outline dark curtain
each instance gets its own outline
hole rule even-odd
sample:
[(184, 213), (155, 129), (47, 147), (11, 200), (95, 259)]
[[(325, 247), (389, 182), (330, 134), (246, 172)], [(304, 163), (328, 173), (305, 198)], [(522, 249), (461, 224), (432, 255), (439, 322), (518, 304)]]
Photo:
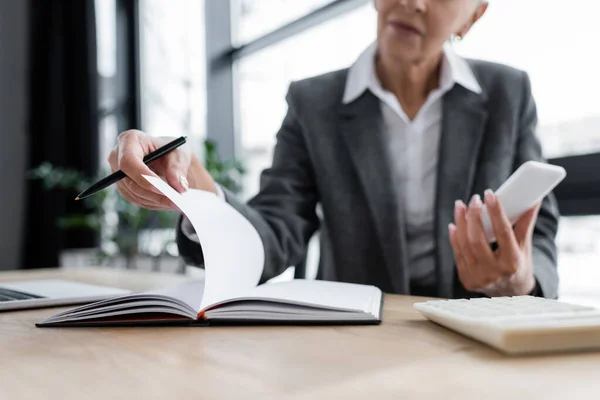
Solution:
[[(98, 126), (98, 88), (94, 0), (30, 0), (31, 19), (30, 54), (30, 88), (29, 167), (33, 168), (47, 161), (57, 166), (74, 168), (92, 177), (97, 172), (99, 147)], [(58, 255), (62, 249), (95, 246), (97, 238), (92, 233), (84, 231), (65, 231), (57, 228), (57, 220), (60, 216), (83, 211), (82, 204), (73, 200), (76, 193), (61, 191), (45, 191), (39, 181), (28, 180), (27, 192), (26, 225), (22, 260), (24, 268), (54, 267), (58, 265)]]

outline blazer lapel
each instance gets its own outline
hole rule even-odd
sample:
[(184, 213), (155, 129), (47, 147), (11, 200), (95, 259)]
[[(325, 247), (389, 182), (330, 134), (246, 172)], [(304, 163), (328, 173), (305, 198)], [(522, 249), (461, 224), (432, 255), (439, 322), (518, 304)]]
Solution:
[(379, 100), (367, 90), (361, 97), (349, 104), (342, 104), (340, 108), (340, 131), (342, 140), (346, 145), (350, 154), (373, 218), (387, 269), (391, 278), (394, 290), (398, 293), (409, 294), (409, 278), (404, 226), (401, 210), (400, 197), (396, 191), (397, 185), (394, 185), (391, 164), (387, 149)]
[(448, 224), (454, 221), (454, 205), (456, 200), (462, 200), (467, 202), (472, 191), (477, 164), (477, 160), (488, 117), (488, 113), (485, 106), (486, 98), (482, 95), (469, 91), (458, 84), (444, 96), (442, 130), (439, 151), (436, 209), (437, 274), (438, 295), (442, 297), (452, 297), (455, 272), (453, 251), (449, 241)]

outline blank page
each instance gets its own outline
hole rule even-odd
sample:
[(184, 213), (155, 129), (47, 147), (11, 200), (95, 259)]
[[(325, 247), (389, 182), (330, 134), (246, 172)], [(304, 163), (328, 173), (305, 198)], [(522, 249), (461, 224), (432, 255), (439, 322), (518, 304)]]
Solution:
[(381, 290), (373, 286), (337, 282), (323, 281), (293, 280), (293, 281), (269, 284), (265, 284), (250, 290), (244, 298), (261, 299), (269, 299), (292, 304), (299, 304), (313, 306), (325, 309), (342, 310), (369, 313), (378, 318), (382, 294)]
[(204, 280), (196, 280), (172, 287), (153, 290), (143, 293), (143, 294), (167, 296), (179, 300), (188, 305), (197, 312), (200, 308), (203, 297), (205, 282)]
[(256, 230), (248, 220), (230, 205), (212, 193), (198, 190), (190, 190), (183, 194), (177, 192), (161, 179), (148, 176), (143, 176), (166, 196), (185, 214), (192, 224), (198, 236), (204, 258), (205, 274), (204, 294), (198, 311), (207, 306), (239, 295), (246, 292), (258, 284), (264, 266), (264, 251), (262, 241)]

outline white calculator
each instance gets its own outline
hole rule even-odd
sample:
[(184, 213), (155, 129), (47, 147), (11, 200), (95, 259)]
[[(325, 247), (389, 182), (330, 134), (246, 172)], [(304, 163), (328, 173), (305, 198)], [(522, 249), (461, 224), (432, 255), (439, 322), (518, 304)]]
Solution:
[(507, 354), (517, 354), (583, 350), (600, 350), (600, 309), (584, 306), (565, 303), (559, 301), (528, 296), (485, 298), (448, 300), (436, 300), (413, 304), (414, 308), (429, 320), (493, 347)]

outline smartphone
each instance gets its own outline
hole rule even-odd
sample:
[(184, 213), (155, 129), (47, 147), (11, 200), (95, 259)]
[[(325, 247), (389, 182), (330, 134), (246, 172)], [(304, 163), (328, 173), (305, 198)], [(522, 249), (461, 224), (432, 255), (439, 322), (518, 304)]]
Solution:
[[(557, 166), (534, 161), (528, 161), (521, 165), (501, 186), (495, 193), (509, 220), (514, 224), (524, 213), (549, 194), (566, 176), (566, 172), (564, 168)], [(484, 230), (489, 243), (495, 242), (495, 237), (492, 225), (486, 208), (484, 204), (482, 215)]]

